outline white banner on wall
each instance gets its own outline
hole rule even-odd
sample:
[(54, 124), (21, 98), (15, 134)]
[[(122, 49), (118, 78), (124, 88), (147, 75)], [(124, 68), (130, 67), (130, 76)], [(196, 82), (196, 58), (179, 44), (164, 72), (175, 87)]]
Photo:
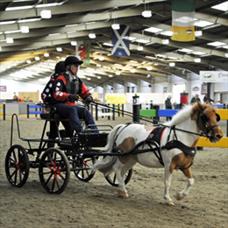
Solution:
[(228, 71), (200, 71), (200, 79), (202, 82), (213, 83), (224, 83), (228, 81)]

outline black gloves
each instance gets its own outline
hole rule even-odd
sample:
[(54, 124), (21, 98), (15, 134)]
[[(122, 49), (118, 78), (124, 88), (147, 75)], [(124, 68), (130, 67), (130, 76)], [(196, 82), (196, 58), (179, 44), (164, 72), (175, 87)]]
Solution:
[(71, 94), (68, 96), (68, 100), (71, 102), (77, 101), (79, 98), (79, 96), (75, 94)]
[(93, 97), (90, 95), (88, 96), (84, 99), (85, 104), (89, 105), (92, 101), (93, 103)]

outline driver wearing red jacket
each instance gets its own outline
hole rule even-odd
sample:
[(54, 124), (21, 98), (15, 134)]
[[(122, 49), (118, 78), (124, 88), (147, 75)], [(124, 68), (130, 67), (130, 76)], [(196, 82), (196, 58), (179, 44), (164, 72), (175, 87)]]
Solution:
[(92, 103), (93, 99), (88, 89), (84, 83), (77, 77), (78, 67), (84, 62), (73, 56), (68, 56), (65, 60), (66, 72), (58, 76), (54, 84), (53, 91), (53, 95), (55, 102), (54, 106), (55, 106), (57, 111), (61, 117), (69, 119), (72, 129), (76, 131), (77, 133), (81, 132), (82, 128), (80, 119), (84, 119), (87, 126), (93, 129), (97, 129), (93, 118), (90, 112), (84, 107), (76, 104), (80, 95), (83, 100), (86, 104)]

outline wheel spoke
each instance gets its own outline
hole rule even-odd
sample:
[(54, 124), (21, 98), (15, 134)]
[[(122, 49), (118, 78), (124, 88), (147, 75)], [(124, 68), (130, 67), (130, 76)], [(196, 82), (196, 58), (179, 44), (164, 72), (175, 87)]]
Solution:
[(116, 173), (113, 178), (113, 182), (115, 185), (116, 181)]
[(63, 181), (64, 179), (65, 181), (65, 178), (60, 172), (59, 177), (61, 177)]
[(58, 176), (55, 176), (56, 184), (56, 185), (59, 191), (60, 188), (59, 183), (57, 177)]
[(14, 180), (15, 186), (17, 182), (17, 176), (18, 170), (16, 168), (15, 172), (16, 170)]
[(16, 172), (16, 168), (10, 176), (10, 180), (12, 180), (12, 178), (15, 174)]
[(46, 181), (45, 181), (44, 185), (47, 186), (47, 184), (48, 184), (50, 180), (53, 175), (53, 174), (52, 172)]
[(54, 192), (55, 184), (56, 179), (55, 176), (54, 176), (51, 189), (52, 191), (53, 192)]

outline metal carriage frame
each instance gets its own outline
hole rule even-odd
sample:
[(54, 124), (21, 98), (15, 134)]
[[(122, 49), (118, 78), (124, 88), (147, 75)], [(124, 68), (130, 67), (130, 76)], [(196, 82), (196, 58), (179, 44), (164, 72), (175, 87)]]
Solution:
[[(18, 116), (14, 113), (11, 118), (11, 124), (10, 147), (5, 158), (5, 171), (7, 179), (12, 186), (21, 187), (25, 184), (29, 176), (30, 168), (38, 168), (38, 172), (41, 184), (48, 193), (57, 194), (62, 193), (66, 187), (69, 181), (71, 171), (73, 171), (76, 177), (80, 180), (86, 182), (90, 181), (95, 174), (90, 168), (90, 167), (96, 160), (99, 156), (105, 156), (109, 154), (102, 152), (101, 147), (105, 146), (107, 140), (107, 136), (112, 127), (109, 125), (98, 125), (101, 129), (103, 133), (94, 134), (92, 129), (85, 128), (81, 134), (78, 134), (73, 137), (66, 137), (65, 131), (61, 131), (57, 126), (57, 138), (46, 138), (48, 124), (52, 121), (56, 122), (62, 120), (57, 117), (48, 115), (43, 118), (45, 120), (43, 129), (40, 138), (37, 139), (33, 138), (27, 138), (21, 137), (21, 133), (20, 129)], [(14, 136), (14, 123), (16, 123), (18, 139), (27, 143), (28, 147), (26, 148), (19, 144), (13, 144)], [(114, 186), (118, 186), (115, 174), (105, 177), (110, 184)], [(128, 183), (132, 175), (132, 170), (129, 170), (125, 177), (125, 183)], [(32, 143), (39, 143), (38, 147), (33, 147)], [(120, 156), (117, 152), (115, 155)], [(32, 157), (35, 159), (30, 159)]]

